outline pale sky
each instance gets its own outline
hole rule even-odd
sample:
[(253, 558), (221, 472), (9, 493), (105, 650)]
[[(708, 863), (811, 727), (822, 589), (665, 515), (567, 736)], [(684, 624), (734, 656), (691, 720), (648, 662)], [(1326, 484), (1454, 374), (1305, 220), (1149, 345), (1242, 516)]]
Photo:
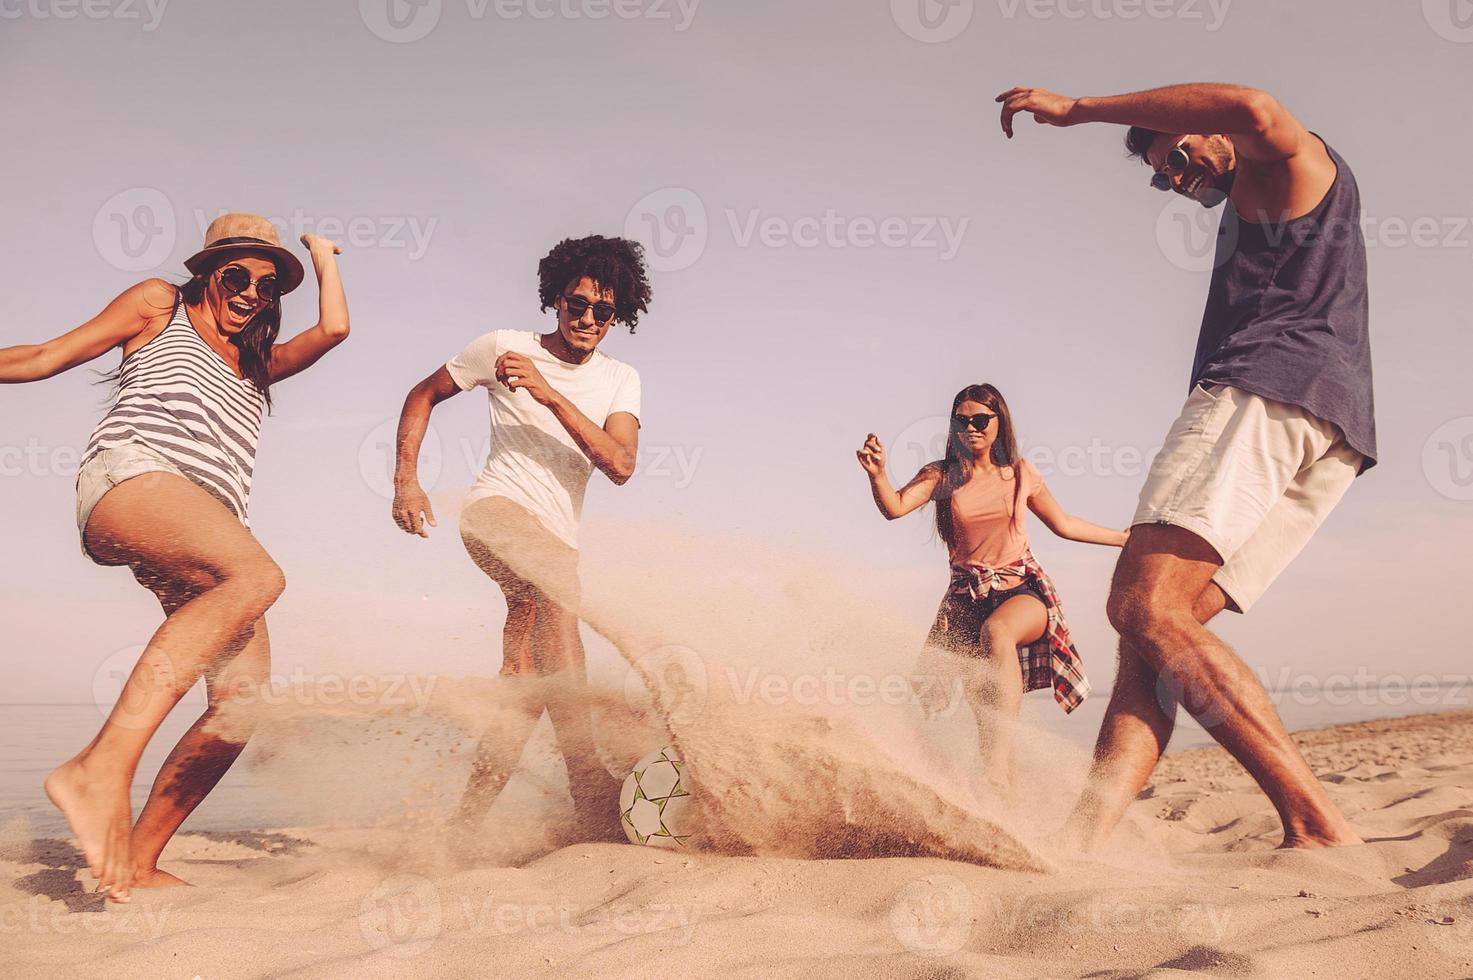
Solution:
[[(701, 536), (722, 531), (813, 553), (889, 600), (922, 638), (946, 576), (926, 515), (889, 525), (876, 514), (853, 451), (872, 430), (888, 442), (897, 483), (919, 467), (957, 388), (990, 380), (1008, 396), (1023, 440), (1067, 510), (1118, 527), (1129, 518), (1148, 462), (1183, 400), (1209, 275), (1196, 255), (1216, 216), (1174, 213), (1121, 148), (1119, 127), (1043, 128), (1021, 119), (1015, 141), (1001, 138), (992, 96), (1017, 83), (1098, 96), (1180, 81), (1225, 80), (1267, 88), (1342, 154), (1358, 176), (1370, 232), (1371, 312), (1381, 459), (1252, 614), (1225, 627), (1250, 664), (1309, 672), (1466, 672), (1468, 545), (1473, 529), (1473, 341), (1472, 28), (1457, 16), (1466, 3), (1065, 0), (850, 0), (796, 4), (766, 0), (366, 0), (331, 3), (0, 0), (4, 295), (0, 344), (39, 342), (82, 323), (128, 285), (154, 273), (179, 281), (209, 219), (222, 210), (250, 210), (341, 239), (354, 336), (306, 375), (282, 385), (263, 433), (253, 504), (254, 527), (291, 582), (272, 617), (278, 670), (343, 658), (377, 669), (494, 673), (500, 602), (464, 556), (454, 528), (455, 496), (472, 482), (487, 436), (483, 397), (463, 394), (437, 413), (439, 531), (429, 543), (403, 536), (387, 519), (388, 440), (407, 388), (487, 329), (549, 329), (536, 304), (536, 261), (560, 238), (594, 232), (638, 236), (652, 247), (654, 300), (635, 337), (612, 331), (605, 349), (642, 373), (644, 473), (621, 489), (595, 477), (585, 509), (585, 566), (605, 577), (619, 568), (599, 525), (651, 521)], [(11, 702), (88, 702), (99, 663), (146, 640), (159, 614), (125, 570), (96, 568), (79, 555), (73, 516), (76, 457), (105, 407), (106, 391), (82, 368), (50, 382), (0, 389), (0, 588)], [(1034, 522), (1034, 550), (1055, 576), (1097, 686), (1109, 686), (1114, 643), (1102, 610), (1114, 552), (1059, 541)], [(288, 332), (314, 322), (312, 283), (286, 299)]]

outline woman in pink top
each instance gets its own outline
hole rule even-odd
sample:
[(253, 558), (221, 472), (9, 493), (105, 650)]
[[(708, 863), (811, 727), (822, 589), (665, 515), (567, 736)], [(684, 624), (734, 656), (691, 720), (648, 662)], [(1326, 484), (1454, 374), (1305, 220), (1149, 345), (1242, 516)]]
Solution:
[[(927, 642), (930, 649), (979, 659), (981, 669), (972, 671), (965, 690), (977, 715), (986, 779), (1005, 795), (1012, 795), (1012, 735), (1024, 692), (1051, 686), (1064, 711), (1072, 711), (1090, 692), (1052, 583), (1028, 548), (1024, 504), (1052, 531), (1064, 539), (1120, 547), (1129, 533), (1105, 528), (1066, 513), (1051, 494), (1035, 466), (1019, 457), (1015, 432), (1007, 404), (995, 386), (985, 384), (966, 387), (954, 398), (945, 459), (927, 464), (899, 491), (892, 486), (886, 472), (884, 446), (872, 432), (856, 455), (870, 478), (874, 499), (884, 517), (894, 520), (934, 501), (937, 533), (949, 548), (952, 578)], [(935, 711), (949, 703), (944, 684), (931, 676), (919, 692), (927, 709)]]

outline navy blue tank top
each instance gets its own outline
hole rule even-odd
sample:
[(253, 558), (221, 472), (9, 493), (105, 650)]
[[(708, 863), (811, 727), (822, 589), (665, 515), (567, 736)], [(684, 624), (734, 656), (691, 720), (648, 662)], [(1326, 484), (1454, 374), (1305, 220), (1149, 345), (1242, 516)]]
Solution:
[(1329, 145), (1325, 146), (1338, 171), (1323, 199), (1310, 213), (1284, 223), (1262, 224), (1245, 220), (1228, 200), (1219, 230), (1214, 269), (1195, 356), (1191, 385), (1218, 383), (1237, 387), (1269, 399), (1294, 405), (1340, 428), (1350, 446), (1364, 457), (1361, 472), (1375, 464), (1376, 448), (1369, 335), (1366, 254), (1358, 189), (1350, 167)]

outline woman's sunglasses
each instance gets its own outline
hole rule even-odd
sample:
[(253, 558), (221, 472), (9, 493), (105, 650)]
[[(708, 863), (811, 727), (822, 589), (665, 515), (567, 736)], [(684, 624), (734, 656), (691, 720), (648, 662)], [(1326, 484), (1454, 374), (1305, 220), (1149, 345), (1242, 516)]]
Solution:
[(1190, 161), (1188, 154), (1182, 148), (1188, 142), (1185, 138), (1169, 151), (1165, 160), (1165, 170), (1154, 174), (1151, 179), (1151, 186), (1162, 191), (1167, 191), (1171, 189), (1171, 181), (1170, 174), (1179, 173), (1185, 170)]
[(963, 415), (953, 415), (951, 421), (952, 430), (958, 432), (964, 432), (969, 429), (974, 429), (979, 433), (985, 432), (991, 422), (996, 416), (988, 413), (979, 413), (971, 416)]
[(591, 303), (587, 300), (576, 295), (563, 297), (569, 316), (575, 320), (581, 320), (585, 312), (592, 306), (595, 321), (599, 326), (608, 323), (614, 316), (616, 312), (616, 307), (613, 303), (601, 302)]
[(222, 287), (231, 295), (237, 295), (245, 291), (254, 283), (257, 295), (263, 300), (269, 303), (275, 300), (278, 294), (278, 283), (276, 275), (268, 275), (256, 280), (251, 279), (248, 271), (241, 266), (231, 265), (222, 269), (219, 274), (219, 280)]

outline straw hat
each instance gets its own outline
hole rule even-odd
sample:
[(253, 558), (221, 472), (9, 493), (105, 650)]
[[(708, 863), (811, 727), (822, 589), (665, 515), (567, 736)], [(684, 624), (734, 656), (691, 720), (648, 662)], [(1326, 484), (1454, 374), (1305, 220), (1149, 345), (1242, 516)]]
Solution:
[(212, 221), (205, 234), (206, 246), (184, 261), (185, 266), (192, 274), (203, 275), (216, 265), (218, 253), (247, 251), (264, 252), (276, 262), (280, 295), (290, 292), (300, 285), (304, 278), (304, 269), (300, 261), (280, 243), (276, 229), (269, 220), (259, 215), (244, 213), (227, 213)]

